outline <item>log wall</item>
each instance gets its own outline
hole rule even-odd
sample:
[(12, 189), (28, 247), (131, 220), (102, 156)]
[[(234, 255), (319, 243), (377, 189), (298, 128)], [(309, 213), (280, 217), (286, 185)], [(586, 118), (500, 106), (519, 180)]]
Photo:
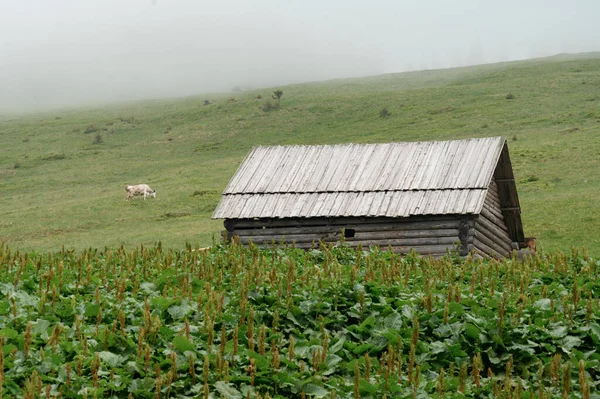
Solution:
[(501, 208), (497, 185), (493, 180), (489, 188), (481, 213), (475, 218), (473, 243), (476, 251), (480, 252), (488, 256), (492, 256), (498, 258), (502, 258), (510, 255), (512, 251), (512, 241), (509, 235), (509, 230), (505, 222)]
[(412, 249), (418, 253), (439, 256), (446, 254), (448, 250), (458, 249), (460, 255), (465, 255), (474, 248), (475, 224), (472, 218), (451, 215), (444, 216), (397, 218), (368, 218), (364, 217), (344, 218), (305, 218), (248, 220), (250, 219), (225, 220), (226, 236), (230, 238), (235, 236), (243, 244), (252, 243), (263, 246), (280, 243), (294, 243), (295, 247), (307, 249), (319, 245), (319, 242), (334, 243), (340, 240), (344, 230), (346, 243), (353, 247), (361, 246), (367, 248), (372, 245), (385, 249), (389, 248), (398, 253), (408, 253)]

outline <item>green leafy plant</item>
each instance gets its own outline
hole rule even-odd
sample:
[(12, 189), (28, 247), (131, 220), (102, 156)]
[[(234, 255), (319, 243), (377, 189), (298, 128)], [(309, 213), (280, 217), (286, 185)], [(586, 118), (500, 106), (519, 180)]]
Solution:
[(322, 244), (309, 251), (276, 247), (266, 250), (234, 244), (200, 249), (189, 246), (183, 251), (167, 250), (159, 243), (153, 247), (125, 248), (24, 254), (0, 244), (0, 322), (0, 368), (3, 372), (0, 387), (3, 397), (31, 397), (62, 392), (63, 397), (102, 395), (106, 397), (225, 397), (229, 398), (346, 397), (489, 397), (500, 394), (527, 397), (590, 397), (598, 393), (596, 385), (600, 372), (596, 350), (600, 337), (600, 309), (594, 295), (600, 264), (585, 253), (543, 253), (523, 263), (509, 259), (501, 262), (449, 257), (438, 259), (402, 256), (374, 248), (368, 251)]

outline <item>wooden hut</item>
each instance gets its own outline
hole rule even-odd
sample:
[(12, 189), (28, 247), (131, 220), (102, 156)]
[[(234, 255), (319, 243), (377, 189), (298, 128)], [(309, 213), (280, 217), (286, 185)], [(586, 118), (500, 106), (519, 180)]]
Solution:
[(406, 253), (412, 249), (421, 254), (442, 255), (453, 249), (464, 255), (472, 251), (485, 256), (501, 257), (510, 254), (512, 250), (525, 247), (519, 202), (506, 139), (501, 137), (449, 141), (327, 145), (255, 147), (247, 156), (229, 183), (212, 218), (224, 220), (226, 239), (236, 236), (244, 245), (251, 241), (259, 246), (278, 242), (295, 243), (296, 247), (309, 248), (320, 241), (336, 242), (344, 235), (348, 245), (391, 247), (395, 252)]

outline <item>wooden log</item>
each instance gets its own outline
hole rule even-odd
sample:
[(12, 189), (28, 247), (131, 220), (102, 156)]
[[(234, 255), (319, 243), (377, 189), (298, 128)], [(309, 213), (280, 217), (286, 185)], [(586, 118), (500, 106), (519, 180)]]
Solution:
[(476, 226), (475, 231), (475, 237), (479, 237), (484, 236), (489, 240), (495, 243), (507, 253), (510, 253), (512, 250), (512, 248), (510, 240), (497, 236), (493, 233), (488, 230), (480, 224)]
[(347, 238), (347, 240), (376, 239), (391, 239), (414, 238), (448, 237), (453, 237), (457, 242), (459, 239), (459, 229), (438, 229), (424, 230), (384, 231), (359, 231), (360, 225), (357, 229), (353, 238)]
[(500, 200), (498, 188), (498, 185), (493, 181), (488, 188), (488, 195), (495, 199), (499, 201)]
[(505, 230), (508, 234), (508, 228), (504, 222), (504, 220), (498, 218), (484, 208), (483, 208), (480, 214), (480, 218), (482, 216), (501, 230)]
[(328, 218), (293, 218), (271, 219), (228, 219), (224, 222), (232, 228), (230, 229), (262, 228), (263, 226), (276, 227), (324, 226), (329, 225), (368, 225), (413, 223), (417, 222), (434, 223), (452, 222), (458, 220), (457, 215), (442, 215), (438, 216), (414, 216), (403, 218), (371, 217), (350, 217)]
[(349, 225), (341, 226), (337, 225), (321, 226), (283, 227), (247, 229), (237, 229), (232, 231), (233, 234), (252, 236), (271, 235), (277, 235), (281, 236), (303, 234), (320, 234), (324, 236), (330, 234), (334, 234), (341, 235), (342, 231), (353, 230), (355, 235), (366, 234), (379, 234), (383, 236), (418, 237), (443, 236), (458, 235), (458, 222), (441, 224), (435, 223), (421, 229), (417, 229), (420, 225), (416, 226), (404, 224), (384, 225)]
[(500, 238), (507, 242), (512, 242), (512, 241), (508, 233), (507, 229), (502, 229), (490, 221), (490, 220), (481, 214), (476, 223), (476, 228), (478, 224), (487, 230), (494, 235)]
[(392, 251), (397, 253), (401, 253), (405, 254), (410, 252), (412, 250), (419, 254), (436, 254), (441, 256), (445, 255), (449, 251), (451, 252), (455, 250), (451, 247), (449, 248), (445, 246), (441, 245), (429, 245), (427, 246), (406, 247), (402, 246), (392, 246)]
[(481, 224), (477, 224), (475, 228), (476, 232), (474, 237), (481, 241), (489, 247), (493, 249), (497, 252), (505, 256), (511, 252), (511, 248), (509, 243), (505, 241), (502, 241), (500, 237), (496, 236), (492, 233), (485, 229)]
[(476, 237), (475, 236), (474, 243), (476, 249), (480, 251), (489, 257), (489, 256), (493, 257), (497, 259), (503, 259), (503, 256), (501, 255), (490, 247), (483, 243)]
[[(496, 245), (497, 244), (493, 241), (489, 240), (486, 236), (482, 235), (480, 235), (476, 237), (477, 240), (481, 240), (480, 242), (486, 245), (493, 250), (495, 254), (496, 254), (498, 259), (503, 259), (507, 257), (510, 257), (510, 252), (506, 252), (506, 250), (500, 246)], [(487, 242), (483, 242), (486, 241), (487, 239)]]
[(483, 209), (485, 209), (496, 217), (496, 218), (504, 220), (503, 219), (503, 215), (498, 207), (497, 207), (486, 202), (484, 202), (483, 207)]
[(340, 241), (341, 235), (323, 235), (307, 234), (285, 235), (256, 235), (248, 236), (243, 234), (239, 234), (240, 239), (242, 243), (246, 243), (250, 241), (256, 244), (262, 243), (281, 242), (289, 242), (287, 243), (295, 242), (299, 243), (304, 242), (316, 242), (320, 241), (331, 242), (335, 242)]
[[(264, 230), (276, 228), (287, 228), (292, 230), (302, 228), (306, 228), (306, 231), (316, 227), (325, 231), (331, 231), (326, 228), (331, 227), (333, 231), (341, 231), (342, 228), (349, 229), (353, 229), (358, 232), (370, 231), (374, 232), (381, 231), (419, 230), (448, 229), (458, 229), (460, 221), (455, 216), (455, 220), (439, 221), (403, 222), (389, 223), (369, 223), (359, 224), (355, 223), (341, 224), (327, 224), (312, 226), (274, 226), (266, 225), (264, 228), (260, 225), (255, 225), (254, 229)], [(237, 225), (235, 231), (251, 230), (244, 228), (238, 228)]]
[[(400, 238), (394, 239), (384, 238), (364, 237), (359, 239), (353, 238), (346, 239), (347, 243), (354, 245), (360, 244), (365, 247), (372, 245), (383, 246), (387, 247), (388, 245), (407, 247), (413, 246), (442, 245), (452, 248), (455, 244), (460, 243), (457, 237), (434, 237), (412, 238)], [(337, 242), (340, 238), (321, 239), (312, 235), (276, 236), (246, 236), (240, 235), (239, 238), (244, 245), (251, 241), (258, 245), (283, 242), (293, 243), (291, 242), (302, 243), (317, 242), (321, 240), (325, 242)]]
[(494, 200), (499, 202), (500, 200), (500, 198), (497, 186), (493, 185), (492, 187), (492, 185), (488, 188), (487, 195), (487, 196)]

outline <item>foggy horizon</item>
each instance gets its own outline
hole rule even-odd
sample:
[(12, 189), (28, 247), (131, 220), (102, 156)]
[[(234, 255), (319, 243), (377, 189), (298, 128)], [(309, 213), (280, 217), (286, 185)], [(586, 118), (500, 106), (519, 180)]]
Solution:
[(131, 0), (124, 4), (115, 0), (77, 2), (73, 0), (31, 0), (26, 3), (0, 0), (0, 111), (25, 111), (59, 107), (72, 107), (146, 99), (169, 98), (228, 92), (237, 87), (248, 90), (282, 85), (430, 69), (439, 69), (545, 57), (563, 53), (600, 51), (600, 30), (595, 25), (596, 16), (600, 14), (600, 3), (592, 0), (575, 0), (567, 4), (558, 0), (530, 0), (525, 4), (512, 0), (499, 4), (468, 0), (453, 4), (440, 0), (373, 1), (369, 2), (332, 0), (324, 4), (313, 0), (281, 2), (274, 0), (256, 0), (249, 3), (242, 0), (203, 1), (183, 0)]

